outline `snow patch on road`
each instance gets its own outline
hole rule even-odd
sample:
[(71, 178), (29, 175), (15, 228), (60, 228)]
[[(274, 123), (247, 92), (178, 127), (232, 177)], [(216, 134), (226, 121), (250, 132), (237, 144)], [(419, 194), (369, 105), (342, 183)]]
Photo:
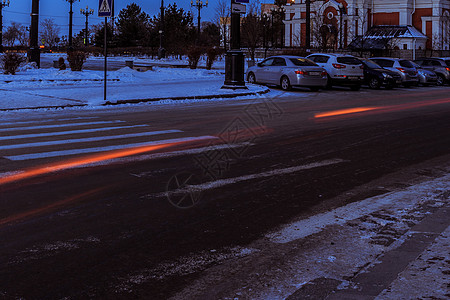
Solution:
[(265, 236), (274, 243), (288, 243), (295, 240), (303, 238), (321, 231), (327, 226), (334, 225), (342, 225), (349, 221), (388, 207), (391, 209), (395, 209), (399, 211), (417, 206), (430, 196), (430, 190), (431, 188), (437, 191), (447, 188), (450, 181), (450, 174), (441, 178), (410, 187), (403, 191), (397, 192), (392, 192), (382, 195), (355, 202), (328, 212), (319, 214), (306, 219), (295, 222), (286, 226), (279, 231), (270, 233)]

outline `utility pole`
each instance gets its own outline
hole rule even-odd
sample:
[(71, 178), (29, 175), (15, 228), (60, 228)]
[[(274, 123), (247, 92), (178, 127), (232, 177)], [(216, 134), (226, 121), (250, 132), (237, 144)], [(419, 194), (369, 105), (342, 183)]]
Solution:
[(311, 48), (311, 15), (310, 17), (311, 9), (311, 0), (306, 0), (306, 24), (305, 28), (306, 32), (305, 39), (305, 47), (307, 51)]
[(198, 10), (198, 37), (200, 37), (200, 33), (201, 19), (201, 9), (208, 6), (208, 0), (207, 0), (204, 4), (202, 0), (196, 0), (194, 5), (194, 1), (192, 0), (191, 1), (191, 7), (196, 7)]
[(2, 11), (4, 7), (8, 7), (10, 3), (10, 0), (2, 0), (0, 3), (0, 53), (4, 52), (3, 51), (2, 37), (3, 27)]
[(87, 5), (86, 8), (87, 9), (80, 9), (80, 13), (86, 17), (85, 28), (85, 45), (86, 47), (89, 43), (88, 34), (88, 17), (94, 13), (94, 9), (89, 9)]
[(160, 11), (161, 17), (160, 28), (159, 32), (160, 36), (160, 46), (158, 50), (158, 55), (159, 59), (165, 58), (165, 54), (166, 50), (164, 48), (164, 43), (165, 25), (165, 15), (164, 0), (161, 0), (161, 13)]
[(69, 40), (68, 38), (69, 43), (68, 48), (69, 46), (69, 51), (73, 50), (73, 42), (72, 40), (73, 36), (72, 32), (73, 18), (73, 12), (72, 7), (74, 2), (80, 0), (65, 0), (70, 3), (69, 20)]
[(38, 45), (38, 35), (39, 13), (39, 0), (32, 0), (31, 24), (30, 31), (30, 48), (28, 53), (30, 62), (35, 62), (38, 68), (40, 67), (40, 49)]

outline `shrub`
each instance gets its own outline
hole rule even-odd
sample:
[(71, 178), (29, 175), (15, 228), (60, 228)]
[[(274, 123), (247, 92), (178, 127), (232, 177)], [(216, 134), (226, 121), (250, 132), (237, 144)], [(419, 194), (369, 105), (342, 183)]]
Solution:
[(216, 47), (211, 47), (213, 48), (208, 48), (206, 51), (207, 56), (206, 69), (210, 71), (214, 62), (218, 57), (218, 56), (222, 54), (222, 50)]
[(196, 69), (200, 58), (203, 53), (203, 49), (201, 47), (195, 46), (193, 46), (188, 49), (187, 54), (189, 61), (189, 67), (192, 69)]
[(16, 53), (7, 53), (3, 55), (1, 59), (4, 70), (4, 74), (8, 74), (15, 75), (16, 72), (21, 63), (22, 63), (26, 60), (24, 56), (24, 55)]
[(69, 65), (72, 71), (81, 71), (83, 65), (86, 60), (87, 57), (85, 52), (81, 51), (69, 51), (67, 54), (67, 59), (69, 63)]
[(58, 60), (58, 64), (59, 70), (66, 70), (66, 65), (63, 57), (60, 57)]

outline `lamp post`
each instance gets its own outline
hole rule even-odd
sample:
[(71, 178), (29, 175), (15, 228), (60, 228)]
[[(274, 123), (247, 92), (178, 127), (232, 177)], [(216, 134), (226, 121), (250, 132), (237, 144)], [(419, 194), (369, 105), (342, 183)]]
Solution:
[(2, 11), (4, 7), (8, 7), (10, 3), (10, 0), (3, 0), (1, 1), (0, 2), (0, 53), (4, 52), (3, 51), (2, 37), (3, 25), (2, 15)]
[(88, 17), (94, 13), (94, 9), (89, 9), (87, 5), (86, 8), (87, 9), (80, 9), (80, 13), (86, 17), (85, 28), (85, 45), (86, 47), (89, 43), (88, 36)]
[(161, 26), (159, 31), (160, 37), (160, 46), (158, 50), (158, 55), (159, 59), (165, 58), (165, 54), (166, 50), (164, 48), (164, 39), (165, 21), (165, 15), (164, 4), (164, 0), (161, 0), (161, 9), (160, 7), (161, 13), (161, 22), (160, 26)]
[(40, 49), (38, 45), (38, 37), (39, 15), (39, 0), (32, 0), (31, 24), (30, 29), (30, 48), (28, 54), (30, 63), (31, 62), (35, 62), (38, 68), (40, 67)]
[(306, 32), (305, 37), (305, 47), (308, 52), (311, 47), (311, 15), (310, 17), (311, 9), (311, 0), (306, 0), (306, 24), (305, 28)]
[(201, 17), (201, 9), (208, 6), (208, 0), (205, 1), (205, 3), (201, 0), (196, 0), (194, 4), (194, 2), (195, 1), (191, 0), (191, 7), (194, 7), (198, 9), (198, 38), (200, 35)]
[(264, 28), (263, 37), (263, 46), (265, 51), (264, 54), (264, 58), (268, 57), (267, 56), (268, 45), (267, 40), (267, 27), (270, 18), (268, 14), (264, 13), (262, 16), (263, 24), (263, 30)]
[(345, 5), (344, 7), (343, 3), (341, 3), (339, 4), (340, 20), (340, 30), (339, 28), (340, 33), (340, 37), (339, 44), (340, 42), (339, 49), (343, 49), (343, 16), (346, 12)]
[(73, 44), (72, 39), (73, 35), (72, 33), (73, 17), (73, 12), (72, 7), (74, 2), (80, 0), (65, 0), (70, 3), (69, 20), (69, 35), (68, 39), (69, 43), (69, 50), (72, 50), (73, 48)]
[[(285, 11), (286, 10), (282, 7), (277, 7), (279, 8), (273, 8), (271, 9), (272, 21), (272, 45), (274, 45), (273, 36), (275, 30), (274, 25), (274, 15), (276, 15), (278, 16), (280, 20), (277, 18), (277, 22), (276, 26), (277, 30), (276, 29), (275, 45), (275, 49), (278, 45), (279, 35), (279, 30), (278, 21), (281, 21), (282, 22)], [(280, 46), (282, 49), (283, 45), (283, 38), (282, 33), (281, 31), (281, 37)]]

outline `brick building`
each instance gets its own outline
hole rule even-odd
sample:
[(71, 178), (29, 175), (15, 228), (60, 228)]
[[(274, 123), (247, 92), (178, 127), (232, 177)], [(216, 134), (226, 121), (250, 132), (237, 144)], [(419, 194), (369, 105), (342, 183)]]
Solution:
[[(345, 47), (358, 36), (364, 36), (374, 25), (388, 25), (411, 26), (428, 38), (420, 42), (401, 42), (403, 49), (413, 47), (420, 49), (450, 50), (450, 0), (315, 0), (311, 0), (311, 40), (312, 47), (319, 47), (320, 39), (319, 34), (320, 28), (327, 27), (332, 37), (328, 42), (333, 47)], [(306, 25), (306, 7), (305, 0), (288, 0), (285, 17), (285, 46), (304, 46)]]

